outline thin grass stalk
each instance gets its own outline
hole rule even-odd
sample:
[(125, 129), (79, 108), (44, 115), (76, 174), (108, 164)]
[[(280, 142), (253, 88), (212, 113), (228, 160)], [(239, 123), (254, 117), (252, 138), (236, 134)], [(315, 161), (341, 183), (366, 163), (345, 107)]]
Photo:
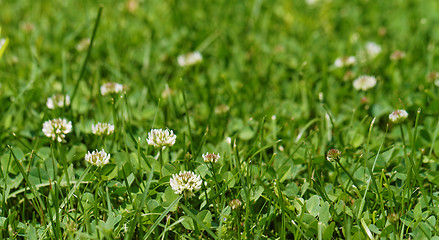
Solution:
[(71, 99), (71, 102), (72, 104), (76, 96), (79, 86), (80, 82), (82, 79), (84, 75), (86, 66), (88, 62), (92, 49), (96, 34), (98, 26), (99, 26), (101, 15), (103, 8), (103, 6), (100, 6), (98, 12), (97, 16), (93, 30), (92, 36), (90, 42), (87, 52), (86, 57), (82, 65), (80, 73), (77, 79)]

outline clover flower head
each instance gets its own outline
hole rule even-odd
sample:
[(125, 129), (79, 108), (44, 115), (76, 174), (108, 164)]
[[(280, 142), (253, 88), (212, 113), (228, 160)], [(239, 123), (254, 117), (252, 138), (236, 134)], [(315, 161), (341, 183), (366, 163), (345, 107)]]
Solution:
[(22, 28), (20, 29), (27, 33), (33, 32), (35, 28), (35, 25), (31, 22), (23, 22), (20, 27)]
[(103, 84), (100, 89), (101, 94), (103, 95), (112, 94), (116, 94), (121, 92), (124, 90), (124, 86), (121, 84), (119, 83), (110, 82)]
[(45, 135), (53, 140), (57, 140), (59, 142), (63, 142), (65, 139), (65, 135), (71, 132), (72, 130), (72, 122), (65, 119), (57, 118), (59, 119), (55, 119), (49, 120), (43, 123), (43, 128), (42, 130)]
[(392, 123), (397, 124), (404, 122), (408, 117), (408, 113), (404, 110), (396, 110), (389, 115), (389, 119)]
[(382, 49), (381, 46), (374, 42), (367, 42), (365, 46), (367, 56), (371, 59), (372, 59), (378, 56)]
[(163, 99), (166, 99), (174, 95), (175, 93), (175, 91), (167, 85), (166, 85), (165, 89), (162, 91), (161, 95)]
[(0, 38), (0, 50), (6, 42), (6, 39), (2, 38), (1, 40)]
[(214, 163), (216, 163), (220, 157), (219, 152), (218, 154), (212, 153), (206, 152), (208, 153), (202, 154), (202, 159), (203, 157), (204, 162), (209, 163), (209, 162)]
[(180, 173), (178, 174), (174, 174), (170, 180), (170, 185), (173, 191), (177, 194), (184, 194), (186, 198), (187, 197), (190, 198), (194, 196), (194, 192), (198, 191), (201, 187), (202, 181), (199, 175), (197, 175), (194, 173), (190, 171), (180, 171)]
[(328, 151), (326, 155), (326, 159), (331, 162), (337, 160), (339, 160), (341, 157), (341, 151), (337, 149), (332, 149)]
[(355, 78), (355, 73), (352, 71), (346, 71), (343, 77), (344, 82), (345, 81), (349, 81)]
[(430, 72), (427, 76), (427, 81), (429, 82), (434, 81), (434, 84), (437, 86), (439, 86), (438, 82), (439, 83), (438, 79), (439, 81), (439, 72), (435, 71)]
[(216, 115), (217, 114), (223, 114), (227, 113), (230, 109), (230, 107), (229, 106), (225, 104), (221, 104), (221, 105), (216, 106), (214, 111)]
[(130, 0), (126, 2), (126, 7), (129, 13), (134, 14), (137, 10), (139, 8), (139, 4), (138, 0)]
[(369, 89), (374, 87), (376, 84), (376, 78), (373, 76), (368, 76), (364, 75), (359, 77), (353, 82), (353, 85), (356, 90), (361, 90), (365, 91)]
[(305, 1), (307, 4), (312, 6), (313, 5), (317, 4), (319, 1), (320, 0), (305, 0)]
[(340, 68), (350, 66), (355, 64), (356, 62), (356, 58), (353, 56), (343, 56), (345, 57), (340, 57), (335, 60), (334, 65), (335, 67)]
[(242, 203), (239, 199), (234, 199), (230, 201), (229, 205), (232, 209), (233, 210), (237, 209), (241, 207)]
[(85, 156), (85, 160), (91, 164), (96, 166), (99, 167), (103, 166), (109, 163), (110, 157), (111, 156), (108, 152), (107, 154), (103, 149), (100, 151), (96, 150), (91, 153), (88, 150), (88, 152)]
[(102, 123), (98, 122), (97, 124), (92, 124), (92, 130), (93, 134), (100, 136), (105, 135), (111, 135), (114, 131), (114, 125), (107, 123)]
[(405, 52), (398, 50), (397, 50), (391, 54), (390, 59), (394, 61), (397, 61), (405, 58), (406, 54)]
[(179, 55), (177, 58), (178, 64), (182, 67), (194, 65), (199, 63), (202, 62), (202, 56), (200, 52), (196, 51), (197, 52), (186, 53), (188, 54)]
[(76, 50), (80, 52), (84, 51), (85, 50), (88, 48), (91, 42), (90, 38), (85, 38), (81, 40), (76, 46)]
[(160, 147), (164, 149), (167, 145), (170, 147), (174, 145), (177, 137), (173, 132), (173, 131), (168, 129), (164, 130), (160, 129), (153, 129), (148, 133), (148, 137), (147, 139), (148, 145), (152, 145), (155, 147)]
[(46, 104), (49, 109), (62, 108), (70, 105), (70, 97), (67, 93), (66, 95), (61, 94), (57, 94), (50, 97), (48, 98)]

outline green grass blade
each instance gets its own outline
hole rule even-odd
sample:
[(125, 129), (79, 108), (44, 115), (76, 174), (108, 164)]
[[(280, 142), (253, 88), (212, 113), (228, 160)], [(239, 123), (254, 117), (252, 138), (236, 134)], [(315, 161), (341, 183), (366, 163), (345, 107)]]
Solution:
[(183, 204), (182, 203), (181, 207), (185, 212), (188, 215), (200, 225), (207, 233), (215, 239), (219, 238), (218, 237), (201, 221)]
[(155, 229), (163, 219), (170, 211), (181, 199), (183, 196), (184, 195), (180, 195), (177, 199), (174, 200), (156, 220), (152, 226), (149, 229), (144, 236), (144, 240), (148, 239), (148, 238)]
[(88, 62), (92, 49), (96, 34), (98, 26), (100, 21), (101, 15), (103, 8), (103, 6), (100, 6), (98, 12), (93, 31), (89, 46), (88, 47), (87, 53), (81, 68), (80, 73), (76, 81), (76, 82), (73, 93), (71, 97), (71, 102), (73, 102), (77, 93), (79, 86), (80, 82), (84, 76), (85, 72), (86, 66)]

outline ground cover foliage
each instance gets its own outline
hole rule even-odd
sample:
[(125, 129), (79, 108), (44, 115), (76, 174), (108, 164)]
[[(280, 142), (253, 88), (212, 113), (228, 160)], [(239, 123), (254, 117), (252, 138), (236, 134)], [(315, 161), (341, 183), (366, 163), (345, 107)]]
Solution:
[[(0, 234), (1, 238), (56, 239), (438, 239), (439, 187), (438, 94), (439, 78), (436, 46), (439, 41), (439, 2), (432, 0), (402, 0), (386, 1), (356, 0), (194, 1), (161, 0), (95, 1), (0, 1), (0, 22), (1, 26), (0, 57)], [(97, 122), (110, 124), (97, 126)]]

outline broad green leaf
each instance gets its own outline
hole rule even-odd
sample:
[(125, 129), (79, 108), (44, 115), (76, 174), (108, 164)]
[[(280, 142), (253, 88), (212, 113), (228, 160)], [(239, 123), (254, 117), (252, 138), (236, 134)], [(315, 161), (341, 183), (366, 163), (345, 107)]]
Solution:
[(416, 219), (418, 219), (422, 217), (422, 207), (420, 201), (415, 207), (413, 211), (414, 217)]
[(160, 206), (160, 205), (157, 200), (151, 199), (146, 203), (148, 204), (146, 204), (148, 209), (150, 210), (148, 211), (153, 211), (155, 209)]
[(152, 225), (144, 236), (144, 240), (148, 239), (149, 236), (159, 224), (163, 219), (171, 210), (172, 209), (176, 208), (178, 203), (182, 197), (181, 195), (171, 203), (162, 213), (156, 220), (153, 225)]
[(198, 174), (199, 173), (202, 178), (203, 176), (203, 178), (208, 174), (209, 170), (209, 168), (205, 165), (207, 164), (203, 164), (199, 165), (196, 169), (196, 173)]
[(300, 190), (298, 186), (293, 182), (287, 184), (284, 191), (282, 192), (288, 197), (293, 197), (298, 195), (296, 194), (298, 194)]
[(195, 228), (194, 223), (192, 218), (188, 216), (183, 216), (179, 218), (183, 220), (182, 221), (181, 223), (186, 229), (191, 230), (195, 230)]
[(439, 186), (439, 171), (430, 171), (425, 174), (427, 174), (427, 178), (429, 181), (437, 186)]
[(100, 169), (101, 176), (103, 180), (110, 180), (116, 177), (117, 175), (117, 169), (115, 164), (111, 164), (111, 163), (104, 166)]
[(217, 239), (217, 236), (211, 231), (209, 227), (208, 227), (193, 214), (183, 203), (181, 206), (181, 207), (185, 212), (187, 214), (200, 225), (202, 229), (203, 229), (210, 235), (215, 239)]
[(131, 173), (127, 178), (128, 186), (132, 186), (131, 185), (135, 179), (135, 177), (133, 173)]
[(248, 127), (245, 127), (245, 128), (241, 130), (239, 134), (239, 138), (243, 140), (248, 140), (252, 139), (255, 135), (255, 132)]
[(325, 229), (323, 233), (323, 237), (322, 235), (323, 240), (328, 240), (332, 239), (333, 233), (335, 228), (335, 224), (333, 221), (332, 223), (328, 225)]
[(362, 144), (364, 140), (364, 136), (362, 135), (356, 134), (352, 140), (351, 144), (353, 148), (357, 148)]
[(162, 176), (168, 176), (176, 173), (177, 171), (175, 167), (171, 164), (167, 163), (169, 164), (165, 164), (162, 168)]
[(318, 214), (320, 210), (320, 197), (317, 195), (313, 195), (310, 199), (306, 200), (306, 208), (310, 214), (314, 217), (316, 217)]
[(432, 234), (432, 230), (434, 230), (435, 229), (431, 229), (426, 223), (422, 222), (420, 222), (417, 227), (413, 230), (413, 239), (431, 239)]
[(373, 233), (377, 234), (381, 234), (381, 232), (376, 225), (372, 224), (371, 225), (370, 223), (369, 228)]
[(320, 222), (323, 222), (326, 226), (331, 216), (329, 210), (329, 206), (330, 206), (328, 202), (323, 202), (319, 211), (319, 218)]
[(203, 222), (206, 226), (210, 228), (211, 226), (212, 219), (212, 215), (210, 211), (206, 210), (204, 210), (200, 212), (197, 215), (197, 219)]
[(315, 164), (319, 164), (325, 162), (323, 161), (327, 161), (326, 160), (325, 156), (317, 156), (319, 157), (314, 157), (312, 160), (313, 163)]
[(27, 228), (26, 233), (26, 238), (29, 239), (37, 239), (37, 237), (35, 227), (34, 227), (31, 225), (30, 224)]
[(123, 165), (127, 162), (127, 157), (126, 153), (122, 152), (117, 152), (116, 154), (112, 155), (112, 158), (113, 160), (116, 164), (119, 169), (122, 169)]
[(261, 186), (260, 186), (256, 189), (253, 188), (251, 191), (251, 195), (250, 200), (253, 201), (257, 201), (262, 194), (264, 190), (265, 189)]
[(236, 183), (234, 176), (231, 172), (225, 172), (223, 175), (223, 181), (228, 182), (228, 187), (231, 188), (235, 186), (235, 181)]
[[(162, 207), (166, 208), (170, 206), (175, 200), (179, 198), (179, 195), (175, 194), (171, 187), (167, 187), (165, 190), (163, 197)], [(170, 210), (171, 212), (176, 211), (178, 206), (177, 204), (172, 208)]]

